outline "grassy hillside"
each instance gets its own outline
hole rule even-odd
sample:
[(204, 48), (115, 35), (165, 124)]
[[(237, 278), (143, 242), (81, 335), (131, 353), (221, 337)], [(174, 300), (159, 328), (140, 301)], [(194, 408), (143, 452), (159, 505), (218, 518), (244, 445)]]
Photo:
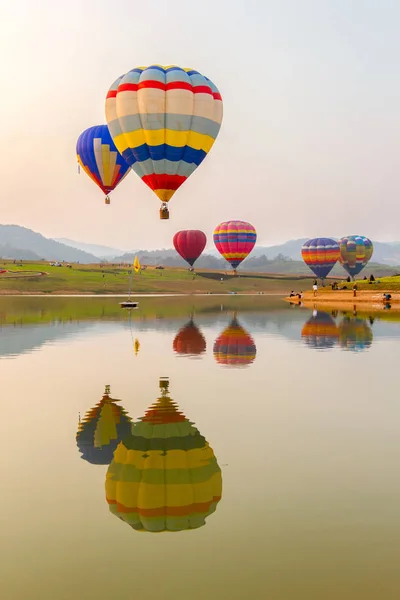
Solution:
[[(0, 268), (12, 270), (12, 273), (0, 274), (0, 293), (83, 293), (102, 294), (106, 293), (123, 294), (128, 293), (130, 270), (116, 266), (107, 266), (103, 268), (96, 264), (87, 265), (73, 264), (70, 269), (66, 266), (55, 267), (43, 262), (36, 263), (27, 261), (16, 265), (6, 262), (0, 263)], [(176, 268), (167, 268), (162, 270), (149, 267), (140, 274), (133, 274), (132, 293), (190, 293), (267, 292), (286, 293), (292, 289), (300, 290), (310, 287), (310, 278), (291, 276), (244, 273), (237, 277), (226, 271), (198, 271), (195, 275), (186, 269)]]

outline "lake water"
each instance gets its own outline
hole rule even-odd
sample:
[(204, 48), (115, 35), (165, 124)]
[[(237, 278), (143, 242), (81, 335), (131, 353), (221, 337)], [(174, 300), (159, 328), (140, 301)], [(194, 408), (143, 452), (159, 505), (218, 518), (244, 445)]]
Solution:
[[(1, 597), (7, 600), (79, 600), (140, 599), (397, 600), (400, 596), (400, 403), (398, 389), (400, 325), (393, 314), (370, 315), (314, 312), (265, 296), (256, 298), (140, 299), (140, 309), (129, 314), (120, 310), (116, 299), (0, 298), (1, 458)], [(113, 451), (122, 436), (124, 441), (113, 456)]]

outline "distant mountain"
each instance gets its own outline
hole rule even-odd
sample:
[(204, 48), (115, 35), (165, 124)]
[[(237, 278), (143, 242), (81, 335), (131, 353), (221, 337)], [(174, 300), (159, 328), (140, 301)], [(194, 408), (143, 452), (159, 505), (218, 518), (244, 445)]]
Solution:
[(54, 241), (91, 254), (99, 258), (107, 258), (114, 257), (123, 253), (123, 250), (106, 246), (87, 243), (80, 242), (66, 238), (54, 238)]
[[(16, 225), (0, 225), (0, 254), (5, 258), (22, 258), (34, 260), (42, 259), (60, 261), (88, 263), (96, 263), (100, 262), (99, 258), (90, 253), (79, 250), (45, 237), (27, 228)], [(1, 253), (1, 248), (4, 248), (4, 254)]]

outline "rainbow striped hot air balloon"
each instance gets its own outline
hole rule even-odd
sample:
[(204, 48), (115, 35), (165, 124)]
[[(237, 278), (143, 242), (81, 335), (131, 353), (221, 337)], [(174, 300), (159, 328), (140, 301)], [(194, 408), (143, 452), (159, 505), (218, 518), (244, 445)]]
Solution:
[(256, 242), (257, 236), (255, 228), (249, 223), (242, 221), (234, 220), (219, 224), (214, 231), (213, 239), (216, 247), (220, 253), (231, 265), (235, 274), (238, 266), (251, 252)]
[(179, 531), (204, 527), (206, 518), (215, 511), (222, 494), (222, 483), (221, 472), (213, 452), (208, 443), (190, 421), (179, 411), (177, 406), (168, 395), (168, 382), (165, 378), (160, 381), (161, 396), (140, 421), (133, 424), (131, 434), (119, 444), (106, 476), (106, 497), (111, 512), (127, 523), (135, 530), (149, 532)]
[(315, 275), (323, 280), (329, 273), (339, 258), (340, 254), (339, 244), (333, 238), (315, 238), (307, 241), (302, 248), (302, 257), (307, 266), (312, 270)]
[(106, 195), (105, 203), (109, 205), (110, 201), (108, 194), (119, 184), (129, 171), (129, 166), (118, 152), (114, 144), (107, 126), (105, 125), (90, 127), (79, 136), (76, 147), (77, 159), (79, 164), (85, 172)]
[(317, 349), (325, 349), (332, 348), (339, 342), (339, 330), (333, 318), (328, 313), (316, 311), (313, 315), (304, 325), (301, 332), (301, 336), (307, 346)]
[(370, 239), (363, 236), (354, 235), (341, 238), (338, 243), (340, 248), (340, 254), (339, 259), (342, 266), (349, 274), (353, 278), (360, 273), (372, 257), (373, 251), (373, 245)]
[(213, 352), (216, 362), (222, 365), (234, 367), (240, 367), (247, 366), (256, 360), (256, 346), (254, 341), (250, 334), (242, 327), (235, 316), (229, 325), (220, 335), (217, 339), (214, 344)]
[(177, 190), (197, 168), (208, 154), (219, 132), (222, 120), (222, 98), (217, 88), (210, 80), (193, 69), (170, 66), (152, 65), (147, 67), (137, 67), (117, 79), (108, 91), (106, 102), (106, 120), (116, 146), (126, 161), (143, 181), (157, 196), (161, 201), (160, 218), (169, 219), (167, 204)]
[(106, 386), (105, 392), (100, 402), (86, 414), (84, 418), (79, 424), (76, 439), (78, 448), (83, 459), (93, 464), (109, 464), (112, 460), (114, 452), (118, 444), (130, 431), (132, 422), (129, 416), (123, 408), (117, 404), (118, 400), (112, 399), (109, 394), (110, 390), (109, 386)]

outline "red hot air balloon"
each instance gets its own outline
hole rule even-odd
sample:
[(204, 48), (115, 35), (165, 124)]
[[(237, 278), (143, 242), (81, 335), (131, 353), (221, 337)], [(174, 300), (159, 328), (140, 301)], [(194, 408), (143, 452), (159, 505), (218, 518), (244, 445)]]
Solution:
[(191, 318), (188, 324), (183, 327), (177, 334), (173, 342), (173, 349), (178, 355), (197, 356), (205, 352), (206, 348), (206, 341), (203, 335)]
[(192, 267), (194, 263), (204, 250), (207, 240), (206, 235), (200, 230), (183, 230), (178, 232), (174, 235), (173, 242), (175, 248), (179, 255)]

